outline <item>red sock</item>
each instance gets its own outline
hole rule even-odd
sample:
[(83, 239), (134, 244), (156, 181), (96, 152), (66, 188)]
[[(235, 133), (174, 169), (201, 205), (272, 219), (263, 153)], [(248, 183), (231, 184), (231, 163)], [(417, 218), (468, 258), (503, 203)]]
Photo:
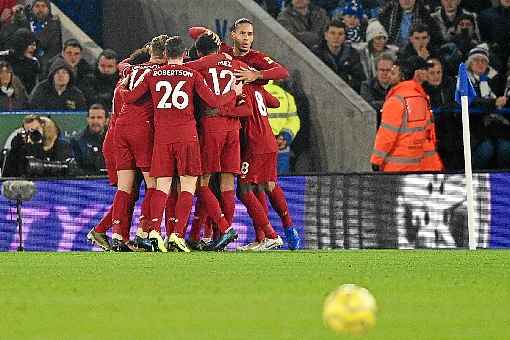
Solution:
[(262, 227), (258, 226), (255, 225), (254, 227), (256, 235), (256, 241), (259, 242), (263, 241), (265, 238), (265, 234)]
[(213, 221), (213, 222), (217, 224), (219, 228), (221, 233), (223, 233), (230, 227), (222, 212), (218, 201), (208, 186), (202, 186), (199, 190), (199, 195), (201, 202), (209, 216)]
[(241, 197), (241, 202), (247, 207), (247, 211), (253, 222), (254, 226), (264, 226), (269, 225), (269, 221), (267, 215), (264, 210), (259, 200), (255, 196), (253, 192), (249, 191), (244, 193)]
[(105, 214), (101, 220), (94, 228), (95, 231), (99, 233), (104, 233), (108, 230), (109, 230), (112, 225), (112, 216), (113, 204), (109, 209), (107, 213)]
[(207, 220), (207, 224), (211, 227), (212, 231), (212, 236), (213, 240), (216, 240), (220, 238), (221, 234), (220, 230), (219, 229), (216, 224), (215, 225), (210, 217), (208, 217)]
[(188, 221), (189, 217), (192, 207), (192, 201), (193, 195), (189, 192), (185, 191), (181, 191), (181, 193), (179, 194), (176, 206), (176, 222), (175, 231), (180, 237), (184, 237), (183, 232)]
[(212, 239), (213, 237), (213, 230), (212, 223), (209, 218), (206, 217), (206, 220), (204, 230), (204, 238), (207, 238)]
[(221, 192), (221, 198), (220, 205), (221, 203), (221, 208), (230, 227), (232, 225), (234, 216), (235, 208), (235, 192), (232, 190), (228, 191)]
[(292, 220), (289, 214), (287, 202), (283, 191), (279, 185), (277, 184), (272, 192), (268, 194), (271, 204), (280, 217), (284, 228), (292, 227)]
[(126, 192), (118, 189), (113, 200), (112, 219), (113, 233), (115, 233), (122, 236), (125, 231), (127, 227), (128, 221), (128, 214), (129, 204), (131, 199), (131, 195)]
[(136, 203), (135, 198), (136, 198), (134, 193), (131, 193), (129, 199), (128, 210), (127, 215), (128, 219), (128, 223), (124, 226), (123, 225), (122, 236), (124, 241), (128, 241), (130, 238), (130, 230), (132, 223), (133, 216), (134, 210)]
[(161, 222), (163, 215), (167, 199), (167, 194), (159, 190), (155, 190), (151, 196), (150, 207), (150, 214), (151, 218), (150, 227), (151, 230), (156, 230), (157, 232), (161, 232)]
[(207, 214), (201, 203), (201, 202), (200, 198), (198, 198), (195, 205), (195, 210), (190, 233), (190, 239), (194, 240), (195, 241), (199, 241), (200, 239), (200, 234), (202, 226), (207, 218)]
[(165, 213), (166, 228), (167, 236), (168, 236), (175, 231), (176, 206), (178, 195), (177, 190), (171, 190), (171, 191), (166, 202)]
[(141, 210), (140, 221), (145, 220), (150, 220), (150, 204), (151, 198), (153, 194), (156, 190), (155, 188), (148, 188), (145, 193), (145, 195), (141, 205)]
[(267, 202), (266, 195), (264, 191), (258, 192), (260, 191), (258, 191), (254, 193), (256, 197), (259, 201), (263, 208), (266, 215), (269, 215), (269, 208)]

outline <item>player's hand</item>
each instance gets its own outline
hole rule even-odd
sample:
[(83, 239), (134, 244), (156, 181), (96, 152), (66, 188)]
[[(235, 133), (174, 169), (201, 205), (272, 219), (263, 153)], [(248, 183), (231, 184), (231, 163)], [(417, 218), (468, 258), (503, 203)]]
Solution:
[(232, 86), (232, 90), (234, 90), (236, 94), (236, 96), (238, 96), (242, 95), (243, 89), (243, 83), (241, 82), (237, 82)]
[(237, 81), (250, 82), (257, 81), (255, 80), (261, 79), (261, 72), (257, 70), (249, 69), (245, 68), (241, 68), (240, 70), (235, 73), (235, 75), (237, 79)]

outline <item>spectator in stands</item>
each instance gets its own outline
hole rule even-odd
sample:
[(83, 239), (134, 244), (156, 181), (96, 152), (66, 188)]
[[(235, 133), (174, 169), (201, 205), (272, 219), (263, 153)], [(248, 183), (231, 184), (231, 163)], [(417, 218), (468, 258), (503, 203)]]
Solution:
[(475, 25), (473, 28), (474, 33), (477, 39), (480, 40), (480, 33), (478, 27), (476, 23), (477, 18), (475, 13), (470, 12), (459, 6), (462, 0), (441, 0), (441, 7), (438, 7), (431, 15), (437, 24), (440, 29), (442, 39), (446, 42), (452, 41), (453, 38), (457, 32), (456, 25), (458, 21), (459, 16), (464, 15), (471, 15), (474, 19)]
[(19, 78), (14, 75), (12, 68), (8, 63), (4, 61), (0, 61), (0, 111), (7, 111), (20, 110), (24, 108), (28, 107), (28, 96), (25, 88)]
[(477, 169), (487, 169), (495, 166), (497, 168), (510, 168), (510, 121), (504, 116), (495, 111), (506, 107), (508, 103), (508, 98), (504, 95), (504, 79), (496, 70), (489, 66), (489, 53), (486, 48), (476, 47), (470, 51), (467, 62), (468, 76), (475, 89), (477, 96), (470, 105), (470, 107), (482, 114), (470, 114), (471, 120), (470, 124), (472, 136), (473, 152), (473, 167)]
[(346, 1), (338, 0), (312, 0), (312, 4), (313, 4), (324, 9), (327, 13), (332, 14), (335, 9), (336, 9), (339, 5), (342, 9), (345, 4)]
[(72, 68), (75, 85), (83, 91), (82, 84), (87, 77), (92, 73), (92, 69), (90, 65), (82, 57), (82, 47), (80, 43), (77, 39), (72, 38), (65, 41), (64, 43), (62, 52), (56, 56), (50, 61), (51, 65), (64, 61)]
[(74, 154), (79, 166), (85, 174), (92, 175), (102, 175), (102, 169), (105, 169), (105, 163), (102, 152), (102, 147), (105, 135), (107, 123), (107, 112), (105, 107), (101, 104), (94, 104), (89, 107), (87, 118), (87, 126), (82, 132), (79, 137), (71, 140), (71, 144)]
[(83, 90), (89, 104), (92, 103), (100, 103), (109, 109), (111, 108), (114, 89), (119, 77), (117, 69), (118, 57), (114, 50), (106, 49), (99, 56), (96, 67), (95, 72), (88, 75), (81, 87)]
[(467, 14), (462, 14), (457, 17), (455, 28), (455, 33), (451, 39), (451, 40), (462, 55), (462, 60), (466, 60), (468, 55), (469, 51), (475, 47), (480, 44), (480, 38), (476, 36), (475, 32), (476, 22), (475, 17), (471, 15)]
[(360, 55), (349, 43), (345, 41), (345, 23), (333, 19), (327, 26), (323, 41), (312, 49), (315, 54), (350, 86), (359, 93), (361, 84), (365, 79), (363, 68), (360, 62)]
[(10, 23), (11, 18), (13, 13), (13, 8), (16, 4), (16, 0), (0, 0), (0, 28), (5, 25)]
[(284, 4), (284, 0), (255, 0), (260, 6), (266, 10), (269, 14), (275, 18), (277, 17)]
[(346, 41), (353, 43), (360, 43), (365, 41), (366, 37), (367, 22), (364, 16), (363, 7), (356, 0), (352, 0), (348, 2), (342, 10), (342, 19), (346, 27)]
[(419, 23), (415, 25), (411, 28), (408, 44), (404, 48), (399, 51), (398, 56), (399, 60), (406, 60), (413, 56), (417, 56), (425, 61), (429, 58), (438, 56), (438, 52), (434, 50), (430, 42), (430, 37), (429, 30), (427, 26)]
[(440, 30), (436, 23), (431, 17), (429, 12), (424, 5), (423, 0), (392, 0), (394, 1), (389, 1), (383, 9), (379, 17), (379, 20), (388, 32), (389, 38), (388, 43), (402, 47), (406, 45), (411, 34), (411, 30), (412, 26), (418, 23), (426, 24), (428, 26), (432, 44), (436, 46), (441, 45), (442, 41)]
[(446, 170), (460, 170), (464, 168), (463, 148), (462, 123), (461, 111), (457, 110), (457, 105), (454, 100), (455, 88), (456, 84), (454, 80), (443, 73), (443, 66), (440, 60), (435, 57), (426, 61), (433, 66), (428, 68), (427, 79), (423, 86), (430, 98), (430, 104), (433, 110), (436, 124), (436, 132), (438, 143), (438, 151), (444, 164)]
[(266, 90), (274, 96), (279, 99), (280, 105), (278, 108), (268, 109), (270, 125), (277, 140), (279, 150), (278, 153), (278, 173), (290, 173), (291, 144), (299, 131), (301, 122), (298, 115), (295, 97), (280, 85), (271, 81), (265, 87)]
[(36, 48), (37, 48), (35, 35), (26, 28), (20, 28), (13, 34), (9, 43), (6, 47), (8, 50), (4, 51), (3, 56), (0, 57), (7, 61), (11, 66), (15, 75), (21, 80), (29, 94), (35, 86), (40, 70), (40, 65), (38, 60), (35, 56)]
[(50, 70), (47, 80), (40, 83), (35, 87), (30, 96), (30, 104), (31, 108), (41, 110), (86, 110), (86, 100), (82, 92), (75, 86), (71, 67), (64, 60), (60, 60), (53, 64)]
[(299, 40), (309, 48), (311, 48), (319, 43), (329, 21), (329, 18), (325, 10), (310, 4), (310, 0), (292, 0), (291, 4), (286, 7), (278, 16), (277, 21), (283, 26)]
[(55, 122), (48, 118), (35, 115), (29, 115), (24, 117), (22, 127), (22, 131), (14, 137), (11, 143), (11, 148), (8, 154), (3, 171), (3, 176), (10, 177), (17, 177), (26, 175), (26, 157), (31, 156), (39, 160), (56, 161), (65, 161), (73, 157), (69, 144), (60, 139), (60, 131)]
[(493, 3), (498, 1), (500, 0), (462, 0), (462, 4), (465, 9), (471, 12), (476, 13), (481, 13), (482, 11), (492, 7)]
[(384, 52), (396, 54), (399, 49), (395, 46), (386, 44), (388, 36), (386, 31), (377, 19), (369, 22), (366, 32), (366, 37), (367, 43), (359, 45), (360, 58), (366, 79), (373, 79), (376, 75), (376, 65), (375, 61), (378, 56)]
[[(505, 62), (510, 56), (510, 0), (500, 0), (499, 6), (482, 11), (479, 16), (479, 24), (482, 41), (489, 43), (490, 49), (498, 58), (500, 62)], [(505, 64), (504, 67), (498, 71), (506, 73)]]
[(395, 56), (390, 53), (383, 53), (377, 57), (376, 68), (376, 75), (375, 77), (365, 81), (361, 85), (360, 95), (376, 110), (377, 118), (376, 130), (379, 128), (381, 120), (381, 110), (388, 92), (391, 85), (391, 79), (390, 75), (395, 61)]
[(383, 106), (381, 125), (376, 134), (375, 144), (371, 159), (373, 171), (396, 171), (400, 172), (419, 171), (443, 171), (442, 161), (436, 151), (436, 145), (435, 128), (432, 114), (429, 109), (428, 97), (422, 86), (427, 77), (427, 69), (431, 66), (421, 58), (414, 56), (401, 64), (402, 74), (405, 80), (392, 87)]
[(8, 41), (11, 36), (20, 28), (24, 27), (33, 32), (37, 40), (37, 49), (36, 56), (40, 62), (44, 72), (49, 66), (49, 61), (61, 51), (62, 41), (62, 34), (61, 23), (58, 17), (52, 15), (49, 0), (34, 0), (31, 6), (27, 7), (25, 12), (21, 6), (17, 6), (14, 13), (11, 24), (5, 26), (0, 33), (0, 41)]

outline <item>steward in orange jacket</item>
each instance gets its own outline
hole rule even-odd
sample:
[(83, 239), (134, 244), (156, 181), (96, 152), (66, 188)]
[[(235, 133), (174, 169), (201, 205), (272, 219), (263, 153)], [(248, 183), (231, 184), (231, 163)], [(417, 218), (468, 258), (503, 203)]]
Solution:
[(396, 85), (389, 91), (382, 109), (382, 119), (380, 127), (376, 135), (374, 150), (371, 159), (373, 169), (388, 172), (439, 171), (443, 170), (443, 165), (436, 149), (436, 141), (435, 128), (428, 97), (421, 85), (426, 76), (426, 69), (430, 66), (424, 61), (411, 57), (407, 64), (402, 69), (404, 78), (412, 80), (404, 81)]

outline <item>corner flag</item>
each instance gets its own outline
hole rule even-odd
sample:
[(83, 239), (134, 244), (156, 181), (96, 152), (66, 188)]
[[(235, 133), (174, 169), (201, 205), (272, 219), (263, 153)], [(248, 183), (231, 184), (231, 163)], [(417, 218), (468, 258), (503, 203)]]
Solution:
[(455, 101), (461, 105), (462, 111), (463, 144), (464, 146), (465, 172), (465, 178), (467, 202), (468, 221), (469, 247), (470, 250), (475, 250), (477, 247), (477, 235), (474, 214), (474, 199), (473, 182), (471, 156), (471, 149), (469, 119), (469, 103), (476, 97), (476, 93), (470, 81), (467, 73), (465, 64), (461, 63), (459, 66), (457, 85), (455, 95)]
[(466, 67), (464, 63), (462, 63), (459, 65), (457, 82), (455, 94), (455, 100), (460, 106), (462, 96), (466, 96), (468, 99), (468, 101), (470, 104), (474, 97), (476, 97), (476, 92), (472, 85), (467, 73)]

